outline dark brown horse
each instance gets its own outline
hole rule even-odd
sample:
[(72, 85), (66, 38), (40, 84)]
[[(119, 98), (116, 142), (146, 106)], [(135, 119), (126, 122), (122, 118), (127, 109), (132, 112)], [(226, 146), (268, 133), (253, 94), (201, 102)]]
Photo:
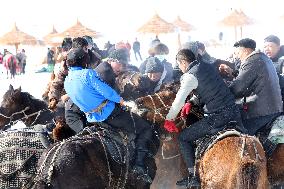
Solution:
[[(261, 144), (257, 138), (245, 135), (237, 135), (225, 137), (217, 142), (206, 151), (198, 163), (198, 171), (200, 175), (202, 188), (243, 188), (267, 188), (268, 186), (266, 163), (266, 159), (264, 151)], [(157, 175), (151, 188), (175, 188), (175, 181), (181, 178), (182, 172), (179, 171), (185, 170), (184, 164), (182, 163), (182, 157), (177, 153), (178, 145), (175, 136), (171, 142), (163, 143), (164, 149), (168, 148), (169, 152), (174, 151), (176, 155), (175, 159), (168, 160), (161, 155), (156, 157), (157, 168)], [(136, 100), (138, 107), (149, 110), (143, 115), (147, 120), (154, 122), (162, 127), (165, 116), (169, 109), (175, 97), (178, 86), (174, 85), (151, 96), (142, 97)], [(192, 113), (197, 117), (201, 116), (197, 108)], [(165, 187), (165, 179), (168, 184)], [(182, 166), (177, 168), (177, 164)]]
[(116, 83), (118, 87), (121, 97), (123, 97), (124, 100), (133, 100), (146, 95), (148, 94), (151, 83), (150, 79), (146, 76), (142, 75), (140, 72), (130, 71), (126, 71), (118, 76), (116, 79)]
[[(83, 132), (66, 140), (55, 144), (44, 153), (39, 162), (38, 174), (35, 180), (34, 188), (56, 188), (65, 189), (74, 188), (78, 189), (83, 188), (122, 188), (131, 189), (135, 188), (140, 189), (146, 189), (150, 188), (150, 184), (144, 182), (131, 172), (131, 167), (133, 159), (133, 148), (131, 151), (131, 142), (125, 138), (124, 143), (118, 140), (120, 137), (107, 133), (110, 132), (96, 126), (88, 128), (85, 128)], [(155, 177), (156, 168), (154, 159), (151, 157), (147, 157), (146, 164), (149, 175), (153, 178)]]
[(44, 124), (52, 123), (54, 117), (58, 115), (62, 115), (64, 112), (52, 112), (47, 108), (47, 104), (43, 101), (34, 98), (33, 96), (26, 92), (22, 92), (20, 88), (16, 89), (15, 90), (11, 84), (7, 92), (3, 95), (3, 99), (1, 103), (0, 112), (0, 127), (1, 131), (6, 125), (14, 123), (18, 121), (22, 121), (28, 126), (36, 125), (37, 124), (41, 124), (46, 125)]

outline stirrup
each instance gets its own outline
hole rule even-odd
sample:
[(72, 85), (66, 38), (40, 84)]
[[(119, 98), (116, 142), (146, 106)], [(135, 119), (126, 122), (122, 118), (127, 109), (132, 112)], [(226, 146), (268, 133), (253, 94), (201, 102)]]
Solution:
[(153, 182), (152, 178), (148, 175), (147, 170), (141, 166), (135, 165), (133, 168), (133, 173), (137, 175), (137, 178), (142, 180), (147, 183), (151, 184)]
[(186, 177), (181, 180), (177, 181), (176, 184), (178, 186), (183, 186), (188, 188), (195, 187), (201, 187), (201, 185), (198, 177), (194, 176), (188, 176), (190, 177)]

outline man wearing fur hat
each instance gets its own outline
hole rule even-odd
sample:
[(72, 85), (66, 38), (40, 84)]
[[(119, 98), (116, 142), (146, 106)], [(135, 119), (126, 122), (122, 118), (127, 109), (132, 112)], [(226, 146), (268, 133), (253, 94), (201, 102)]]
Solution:
[(272, 61), (276, 69), (277, 74), (278, 74), (282, 97), (282, 101), (284, 101), (284, 46), (281, 46), (280, 44), (280, 40), (277, 36), (273, 35), (268, 35), (264, 40), (264, 52)]

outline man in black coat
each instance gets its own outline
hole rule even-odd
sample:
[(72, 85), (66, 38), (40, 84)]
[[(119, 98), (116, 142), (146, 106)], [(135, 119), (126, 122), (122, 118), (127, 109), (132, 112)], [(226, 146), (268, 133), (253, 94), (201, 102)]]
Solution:
[(242, 118), (244, 126), (248, 131), (250, 135), (254, 135), (254, 134), (273, 120), (283, 112), (281, 95), (278, 77), (272, 62), (264, 53), (255, 51), (256, 45), (255, 41), (251, 39), (246, 38), (239, 41), (234, 44), (234, 46), (236, 49), (235, 53), (236, 57), (240, 59), (241, 63), (238, 76), (233, 80), (229, 87), (237, 99), (237, 103), (241, 104), (243, 109), (242, 114)]
[(136, 61), (138, 61), (137, 54), (139, 55), (141, 62), (142, 60), (142, 58), (140, 52), (140, 42), (136, 39), (138, 38), (135, 38), (135, 42), (134, 42), (132, 47), (133, 49)]

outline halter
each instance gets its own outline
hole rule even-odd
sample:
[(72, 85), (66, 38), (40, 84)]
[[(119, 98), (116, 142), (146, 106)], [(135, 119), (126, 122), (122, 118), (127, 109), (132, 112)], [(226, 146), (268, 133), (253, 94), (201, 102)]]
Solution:
[[(8, 126), (11, 122), (13, 124), (21, 120), (26, 119), (26, 120), (31, 117), (35, 115), (36, 115), (36, 117), (34, 121), (33, 121), (31, 125), (35, 124), (35, 123), (40, 115), (43, 111), (43, 110), (47, 110), (46, 109), (42, 109), (36, 112), (30, 114), (26, 114), (26, 111), (30, 110), (30, 109), (29, 105), (27, 108), (26, 106), (23, 110), (13, 113), (9, 116), (3, 115), (5, 114), (0, 113), (0, 116), (5, 117), (3, 118), (9, 119), (9, 123), (7, 124)], [(14, 120), (12, 120), (15, 115), (21, 114), (21, 112), (24, 116), (24, 117)]]
[(133, 86), (135, 86), (135, 84), (131, 81), (134, 76), (136, 73), (137, 72), (133, 72), (130, 76), (130, 77), (126, 83), (127, 85), (128, 83), (131, 84)]

